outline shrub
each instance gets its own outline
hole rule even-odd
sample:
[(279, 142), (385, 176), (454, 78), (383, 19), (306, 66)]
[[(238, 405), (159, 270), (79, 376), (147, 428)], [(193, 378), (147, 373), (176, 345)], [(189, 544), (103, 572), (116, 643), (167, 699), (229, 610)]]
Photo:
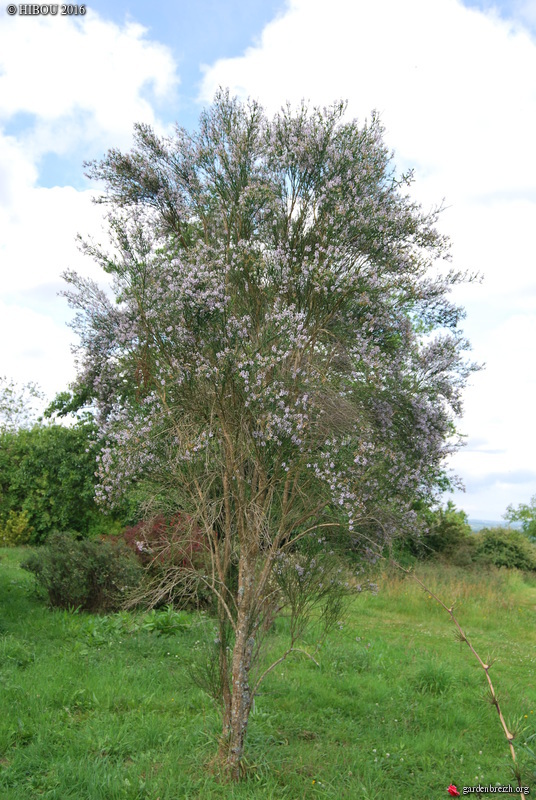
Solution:
[(168, 519), (162, 515), (154, 517), (127, 528), (123, 532), (123, 539), (128, 548), (134, 552), (141, 563), (147, 566), (161, 567), (165, 566), (186, 567), (190, 568), (198, 561), (201, 554), (207, 551), (207, 545), (202, 531), (190, 516), (183, 513), (179, 513)]
[(18, 512), (16, 511), (10, 511), (5, 521), (0, 528), (0, 546), (17, 546), (27, 544), (30, 540), (33, 530), (29, 520), (29, 515), (27, 511)]
[(142, 568), (125, 546), (120, 543), (106, 542), (95, 540), (76, 540), (73, 536), (66, 533), (55, 533), (49, 538), (49, 542), (35, 553), (23, 564), (23, 568), (33, 573), (39, 585), (46, 591), (51, 607), (66, 608), (74, 607), (90, 611), (111, 611), (120, 608), (128, 595), (140, 582), (142, 575)]
[(528, 504), (520, 504), (516, 509), (511, 505), (507, 506), (507, 511), (504, 518), (510, 522), (521, 522), (523, 534), (527, 536), (530, 541), (536, 543), (536, 493), (530, 500)]
[(434, 554), (440, 554), (448, 558), (465, 543), (472, 534), (471, 529), (467, 521), (467, 517), (464, 511), (456, 509), (453, 503), (449, 501), (445, 509), (441, 508), (434, 514), (428, 533), (423, 537), (425, 545)]
[(494, 528), (490, 529), (484, 529), (475, 535), (475, 557), (477, 561), (493, 564), (498, 567), (515, 568), (530, 571), (536, 571), (536, 546), (532, 545), (521, 532), (505, 528)]
[[(449, 557), (449, 562), (455, 566), (464, 569), (470, 569), (474, 567), (477, 562), (477, 539), (475, 535), (472, 535), (467, 537)], [(482, 567), (482, 561), (481, 560), (478, 567)], [(488, 562), (490, 567), (491, 567), (491, 563)]]
[(162, 590), (156, 600), (154, 594), (150, 597), (143, 591), (134, 598), (137, 603), (159, 606), (167, 604), (176, 604), (186, 607), (205, 607), (212, 602), (212, 595), (207, 590), (204, 581), (199, 579), (209, 553), (209, 546), (205, 534), (190, 515), (180, 512), (168, 518), (162, 514), (140, 522), (124, 530), (121, 537), (114, 536), (106, 537), (104, 541), (122, 541), (146, 570), (145, 588), (160, 586)]
[(448, 501), (447, 507), (434, 510), (428, 508), (419, 510), (421, 524), (424, 528), (423, 532), (416, 532), (416, 536), (405, 539), (398, 547), (397, 557), (402, 556), (408, 556), (423, 559), (439, 557), (450, 560), (468, 545), (472, 538), (472, 532), (467, 520), (467, 516), (463, 510), (458, 510), (452, 501)]
[(124, 525), (123, 517), (127, 512), (126, 507), (112, 517), (103, 514), (95, 502), (95, 474), (97, 447), (93, 439), (94, 423), (90, 421), (81, 421), (71, 427), (51, 424), (47, 425), (39, 424), (29, 429), (11, 430), (0, 430), (0, 492), (3, 521), (7, 519), (10, 512), (17, 514), (26, 513), (31, 544), (44, 544), (52, 532), (59, 530), (75, 530), (80, 536), (93, 537), (117, 524), (117, 519), (121, 517), (120, 528)]
[(157, 635), (170, 636), (180, 632), (184, 630), (190, 626), (191, 621), (185, 612), (177, 611), (169, 604), (162, 610), (158, 611), (151, 609), (146, 615), (141, 627), (145, 630), (153, 632)]

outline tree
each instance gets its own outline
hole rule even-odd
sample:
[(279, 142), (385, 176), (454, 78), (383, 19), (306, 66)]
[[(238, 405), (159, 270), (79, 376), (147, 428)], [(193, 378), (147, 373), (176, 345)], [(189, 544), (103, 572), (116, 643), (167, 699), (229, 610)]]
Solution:
[(419, 510), (423, 525), (423, 531), (417, 531), (417, 536), (409, 538), (402, 543), (402, 553), (406, 552), (421, 559), (440, 556), (450, 560), (472, 535), (471, 527), (468, 523), (467, 515), (463, 510), (457, 509), (453, 501), (449, 500), (445, 506), (432, 509), (428, 507)]
[(536, 494), (533, 495), (528, 504), (519, 504), (516, 509), (511, 503), (507, 508), (504, 518), (509, 522), (520, 522), (524, 534), (528, 537), (530, 541), (536, 542)]
[(35, 415), (35, 402), (43, 399), (43, 394), (35, 383), (31, 382), (19, 387), (14, 381), (4, 376), (0, 376), (0, 432), (8, 430), (14, 430), (30, 426), (33, 422)]
[(290, 606), (292, 639), (287, 652), (295, 651), (305, 609), (330, 599), (319, 576), (319, 540), (336, 553), (336, 542), (373, 554), (402, 526), (415, 524), (414, 504), (431, 500), (444, 479), (444, 458), (458, 445), (453, 421), (461, 409), (461, 391), (472, 367), (463, 360), (467, 344), (457, 329), (463, 312), (447, 299), (451, 286), (467, 276), (434, 265), (448, 254), (448, 244), (435, 228), (439, 209), (426, 214), (407, 194), (412, 175), (396, 176), (376, 115), (364, 127), (344, 119), (345, 105), (294, 112), (288, 107), (270, 120), (256, 102), (241, 103), (221, 91), (193, 134), (178, 127), (173, 138), (159, 138), (147, 125), (136, 125), (133, 152), (110, 150), (104, 160), (87, 165), (89, 176), (105, 183), (112, 248), (108, 251), (89, 241), (82, 246), (113, 278), (114, 301), (94, 283), (68, 272), (70, 302), (78, 311), (74, 324), (80, 336), (78, 392), (94, 398), (103, 447), (99, 465), (99, 501), (113, 505), (129, 486), (144, 487), (148, 512), (179, 513), (203, 530), (208, 549), (205, 567), (196, 573), (176, 570), (166, 588), (195, 579), (215, 593), (219, 628), (217, 685), (224, 720), (219, 759), (230, 778), (238, 780), (250, 710), (258, 683), (270, 668), (259, 661), (260, 643), (275, 614)]

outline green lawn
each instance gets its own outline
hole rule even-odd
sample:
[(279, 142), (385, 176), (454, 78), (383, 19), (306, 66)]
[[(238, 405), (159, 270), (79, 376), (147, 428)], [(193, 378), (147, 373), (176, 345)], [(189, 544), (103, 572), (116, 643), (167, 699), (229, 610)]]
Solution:
[[(238, 786), (221, 785), (207, 768), (215, 748), (219, 727), (218, 716), (209, 698), (193, 685), (186, 667), (212, 632), (212, 622), (203, 615), (185, 615), (183, 629), (173, 636), (160, 636), (142, 625), (147, 616), (123, 614), (101, 617), (49, 610), (31, 591), (33, 578), (17, 566), (25, 551), (0, 549), (0, 796), (5, 800), (30, 800), (41, 797), (61, 800), (178, 800), (182, 798), (327, 798), (340, 799), (445, 798), (447, 785), (513, 784), (510, 757), (495, 710), (485, 699), (485, 678), (466, 646), (456, 641), (448, 615), (409, 579), (382, 576), (378, 595), (358, 595), (341, 630), (333, 634), (320, 652), (320, 667), (300, 656), (286, 662), (264, 683), (251, 719), (247, 747), (247, 779)], [(536, 795), (536, 764), (521, 744), (536, 731), (536, 580), (526, 581), (517, 573), (474, 574), (429, 567), (418, 572), (448, 602), (458, 598), (458, 618), (483, 657), (497, 659), (491, 672), (509, 725), (523, 729), (516, 740), (526, 782)], [(284, 620), (271, 640), (277, 649)]]

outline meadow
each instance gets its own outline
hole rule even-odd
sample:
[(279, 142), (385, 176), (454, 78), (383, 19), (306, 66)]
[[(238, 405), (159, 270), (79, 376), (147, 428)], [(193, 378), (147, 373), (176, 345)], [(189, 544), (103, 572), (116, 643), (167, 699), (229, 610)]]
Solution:
[[(0, 549), (0, 796), (5, 800), (43, 798), (87, 800), (182, 800), (200, 798), (378, 800), (388, 798), (427, 800), (447, 797), (447, 787), (514, 783), (509, 752), (495, 709), (487, 699), (485, 677), (465, 644), (459, 642), (446, 612), (410, 579), (389, 569), (378, 576), (379, 592), (357, 594), (342, 625), (330, 635), (317, 656), (319, 666), (299, 654), (288, 660), (266, 679), (256, 700), (248, 735), (244, 781), (237, 785), (222, 784), (209, 768), (220, 728), (215, 704), (192, 681), (190, 665), (203, 658), (203, 647), (214, 638), (213, 621), (201, 612), (125, 612), (101, 616), (49, 609), (35, 593), (32, 576), (19, 568), (26, 548)], [(483, 659), (495, 661), (491, 672), (508, 724), (517, 731), (515, 743), (525, 784), (536, 794), (536, 762), (533, 756), (536, 728), (536, 579), (511, 570), (466, 572), (449, 566), (419, 565), (417, 574), (447, 603), (457, 600), (457, 617)], [(285, 620), (279, 621), (269, 643), (274, 653), (282, 645)]]

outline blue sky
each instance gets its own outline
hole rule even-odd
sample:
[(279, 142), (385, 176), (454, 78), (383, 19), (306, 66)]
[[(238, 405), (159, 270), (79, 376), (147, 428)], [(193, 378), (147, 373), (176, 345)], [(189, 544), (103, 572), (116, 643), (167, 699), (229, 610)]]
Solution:
[(441, 227), (452, 238), (454, 265), (481, 272), (483, 284), (457, 289), (457, 298), (467, 309), (465, 329), (473, 345), (473, 358), (487, 364), (466, 392), (466, 413), (460, 425), (468, 444), (451, 464), (468, 488), (454, 499), (474, 517), (498, 519), (508, 503), (526, 502), (536, 491), (536, 426), (533, 408), (536, 391), (536, 276), (533, 240), (536, 212), (536, 0), (403, 0), (249, 0), (199, 0), (195, 2), (107, 2), (96, 0), (82, 17), (10, 17), (0, 8), (0, 302), (0, 373), (21, 382), (38, 381), (50, 398), (74, 377), (68, 307), (60, 296), (62, 271), (70, 267), (100, 279), (95, 267), (80, 256), (74, 240), (77, 232), (103, 238), (101, 212), (90, 202), (97, 189), (83, 175), (82, 161), (101, 157), (109, 147), (129, 148), (134, 121), (148, 122), (160, 132), (170, 132), (174, 121), (191, 129), (220, 84), (242, 97), (254, 95), (272, 112), (287, 100), (297, 104), (302, 98), (321, 104), (346, 97), (350, 114), (364, 120), (374, 108), (379, 111), (400, 168), (415, 167), (415, 197), (428, 207), (446, 200)]

